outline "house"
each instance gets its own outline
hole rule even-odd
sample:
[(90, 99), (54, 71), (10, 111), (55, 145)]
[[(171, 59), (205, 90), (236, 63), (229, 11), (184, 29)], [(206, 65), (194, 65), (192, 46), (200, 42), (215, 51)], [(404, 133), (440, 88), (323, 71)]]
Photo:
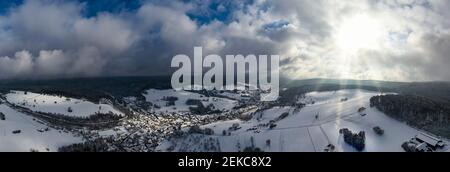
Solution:
[(416, 135), (415, 139), (421, 142), (426, 143), (426, 144), (434, 149), (439, 148), (441, 148), (445, 146), (445, 144), (442, 140), (430, 135), (423, 133), (418, 133), (420, 134)]
[(244, 93), (245, 94), (241, 94), (241, 97), (246, 98), (252, 97), (248, 94)]
[(432, 152), (432, 150), (428, 147), (427, 143), (423, 142), (423, 143), (417, 145), (415, 149), (416, 149), (417, 152)]

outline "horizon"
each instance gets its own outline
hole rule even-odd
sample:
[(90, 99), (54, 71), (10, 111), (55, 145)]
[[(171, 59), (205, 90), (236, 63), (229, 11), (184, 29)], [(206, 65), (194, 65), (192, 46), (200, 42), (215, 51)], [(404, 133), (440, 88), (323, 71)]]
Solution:
[[(128, 75), (106, 76), (77, 76), (71, 77), (49, 78), (18, 78), (4, 79), (0, 79), (0, 82), (5, 81), (46, 81), (63, 80), (90, 79), (94, 79), (99, 78), (103, 79), (112, 78), (110, 79), (119, 78), (141, 78), (162, 77), (166, 77), (170, 82), (171, 74), (166, 74), (168, 75)], [(293, 81), (297, 81), (318, 80), (331, 80), (350, 81), (365, 82), (363, 81), (378, 82), (401, 83), (450, 83), (450, 81), (439, 80), (433, 81), (400, 81), (380, 80), (360, 79), (356, 79), (334, 78), (296, 78), (280, 77), (280, 83), (282, 83), (286, 81), (286, 80)]]

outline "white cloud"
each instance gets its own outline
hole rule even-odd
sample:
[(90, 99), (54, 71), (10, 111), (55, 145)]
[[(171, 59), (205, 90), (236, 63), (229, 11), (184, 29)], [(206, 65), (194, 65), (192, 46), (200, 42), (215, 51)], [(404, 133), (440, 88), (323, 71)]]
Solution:
[(15, 55), (13, 58), (5, 56), (6, 57), (0, 57), (0, 76), (3, 77), (19, 77), (24, 75), (28, 75), (31, 71), (32, 73), (33, 65), (32, 59), (30, 53), (26, 51), (22, 51), (15, 53)]

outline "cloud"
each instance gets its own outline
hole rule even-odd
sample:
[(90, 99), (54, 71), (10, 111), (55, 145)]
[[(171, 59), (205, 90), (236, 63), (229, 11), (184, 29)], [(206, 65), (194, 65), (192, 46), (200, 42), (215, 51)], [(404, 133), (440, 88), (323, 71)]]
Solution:
[[(393, 80), (450, 80), (449, 62), (450, 30), (449, 12), (450, 2), (435, 0), (362, 0), (340, 1), (320, 0), (316, 1), (302, 0), (298, 1), (288, 0), (218, 1), (170, 1), (154, 0), (140, 1), (138, 7), (132, 10), (96, 11), (85, 15), (90, 3), (60, 0), (27, 0), (22, 4), (12, 7), (0, 15), (0, 78), (38, 78), (84, 76), (129, 75), (154, 75), (171, 74), (170, 59), (177, 54), (192, 54), (194, 46), (202, 46), (206, 54), (215, 53), (223, 56), (227, 54), (279, 54), (282, 58), (282, 74), (294, 78), (312, 78), (316, 77)], [(370, 35), (370, 29), (377, 31), (376, 36)], [(369, 36), (370, 40), (364, 40), (365, 35)], [(355, 42), (368, 45), (355, 45)]]
[[(102, 13), (94, 17), (86, 17), (82, 16), (83, 4), (73, 2), (59, 1), (27, 1), (18, 7), (11, 10), (6, 16), (2, 16), (0, 35), (7, 41), (0, 44), (0, 52), (6, 56), (22, 50), (30, 55), (30, 70), (36, 70), (20, 77), (49, 77), (82, 76), (103, 75), (108, 72), (105, 67), (111, 59), (120, 58), (128, 52), (136, 41), (139, 33), (132, 29), (133, 25), (126, 19), (130, 18), (116, 14)], [(3, 78), (16, 77), (15, 75), (3, 75)], [(4, 57), (14, 59), (18, 56)], [(24, 59), (15, 59), (19, 61)]]
[(13, 58), (7, 57), (0, 57), (0, 76), (3, 77), (19, 77), (24, 75), (28, 75), (31, 71), (32, 73), (33, 65), (32, 59), (30, 53), (26, 51), (20, 51), (22, 52), (17, 52)]

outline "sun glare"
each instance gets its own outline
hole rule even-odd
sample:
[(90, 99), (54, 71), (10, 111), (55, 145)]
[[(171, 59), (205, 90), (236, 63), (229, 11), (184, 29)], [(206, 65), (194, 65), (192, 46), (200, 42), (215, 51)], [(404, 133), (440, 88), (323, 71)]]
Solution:
[(348, 17), (343, 20), (335, 26), (336, 28), (334, 36), (335, 42), (337, 63), (336, 64), (336, 70), (338, 77), (348, 79), (359, 79), (360, 72), (358, 69), (354, 69), (355, 64), (363, 63), (366, 59), (360, 57), (358, 54), (361, 50), (373, 50), (380, 49), (383, 42), (383, 38), (385, 31), (382, 22), (375, 17), (370, 16), (368, 15), (362, 14)]
[(365, 15), (354, 16), (349, 18), (345, 20), (338, 26), (336, 36), (336, 43), (341, 51), (348, 55), (349, 53), (353, 54), (362, 49), (374, 49), (378, 47), (382, 36), (382, 25), (375, 18)]

